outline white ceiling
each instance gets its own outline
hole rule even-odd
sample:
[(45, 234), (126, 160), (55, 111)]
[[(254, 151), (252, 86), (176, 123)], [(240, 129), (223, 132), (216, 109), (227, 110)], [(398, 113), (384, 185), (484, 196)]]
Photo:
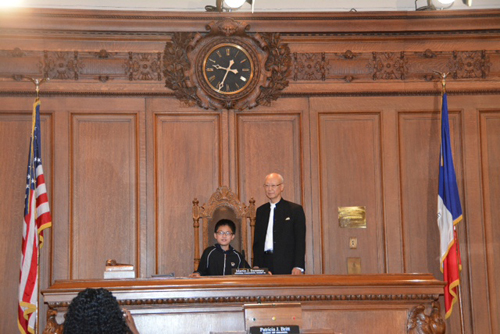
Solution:
[[(415, 2), (419, 8), (427, 4), (427, 0), (392, 0), (255, 0), (255, 12), (274, 12), (278, 11), (291, 12), (322, 12), (349, 11), (352, 7), (359, 11), (415, 11)], [(46, 8), (85, 9), (153, 11), (204, 11), (205, 5), (215, 5), (216, 0), (83, 0), (18, 0), (21, 7)], [(477, 9), (500, 8), (500, 0), (472, 0), (472, 7), (468, 7), (462, 3), (462, 0), (456, 0), (454, 5), (449, 9), (462, 10), (471, 8)], [(246, 4), (239, 10), (250, 11), (252, 6)], [(11, 3), (15, 0), (0, 0), (0, 5), (2, 2)]]

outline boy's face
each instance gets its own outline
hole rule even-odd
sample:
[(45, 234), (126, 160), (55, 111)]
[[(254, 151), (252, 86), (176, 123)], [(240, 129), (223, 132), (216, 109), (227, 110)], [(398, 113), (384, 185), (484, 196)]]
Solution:
[[(228, 246), (230, 243), (234, 238), (235, 237), (230, 227), (226, 225), (224, 225), (219, 227), (216, 233), (214, 233), (214, 236), (218, 243), (222, 246)], [(224, 232), (221, 236), (220, 232)]]

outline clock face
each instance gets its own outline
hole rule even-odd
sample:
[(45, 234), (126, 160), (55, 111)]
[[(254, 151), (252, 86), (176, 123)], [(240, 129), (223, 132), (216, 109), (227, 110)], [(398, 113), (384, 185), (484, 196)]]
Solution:
[(250, 83), (252, 79), (254, 70), (254, 65), (248, 52), (242, 47), (236, 44), (230, 43), (225, 43), (217, 45), (210, 50), (205, 57), (203, 63), (203, 77), (210, 88), (217, 93), (225, 95), (230, 95), (238, 93), (244, 90)]

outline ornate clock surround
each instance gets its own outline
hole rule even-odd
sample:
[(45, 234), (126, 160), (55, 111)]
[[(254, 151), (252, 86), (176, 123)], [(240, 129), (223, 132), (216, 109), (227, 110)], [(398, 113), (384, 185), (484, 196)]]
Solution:
[[(279, 33), (247, 34), (250, 25), (227, 18), (212, 22), (206, 26), (208, 34), (175, 33), (171, 42), (167, 42), (163, 56), (165, 81), (166, 87), (172, 89), (179, 100), (188, 105), (197, 105), (205, 109), (232, 109), (239, 110), (250, 109), (259, 105), (268, 105), (279, 97), (282, 90), (288, 86), (288, 77), (291, 67), (291, 59), (289, 46), (281, 42)], [(227, 43), (235, 44), (245, 49), (253, 64), (253, 74), (247, 87), (238, 93), (232, 94), (220, 94), (213, 90), (205, 80), (203, 72), (204, 59), (215, 46)]]

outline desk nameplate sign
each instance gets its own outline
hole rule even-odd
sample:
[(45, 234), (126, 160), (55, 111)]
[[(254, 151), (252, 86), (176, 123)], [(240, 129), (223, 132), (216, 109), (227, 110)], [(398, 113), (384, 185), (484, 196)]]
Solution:
[(299, 326), (295, 325), (288, 326), (284, 325), (279, 325), (281, 326), (256, 326), (250, 327), (250, 334), (300, 334), (300, 331)]
[(298, 334), (302, 325), (302, 311), (300, 303), (266, 303), (262, 304), (244, 304), (245, 322), (245, 328), (247, 332), (252, 334), (256, 333), (261, 334)]
[(235, 275), (267, 275), (268, 273), (268, 269), (266, 268), (260, 268), (256, 269), (252, 268), (235, 268), (233, 269), (232, 270), (232, 274)]

